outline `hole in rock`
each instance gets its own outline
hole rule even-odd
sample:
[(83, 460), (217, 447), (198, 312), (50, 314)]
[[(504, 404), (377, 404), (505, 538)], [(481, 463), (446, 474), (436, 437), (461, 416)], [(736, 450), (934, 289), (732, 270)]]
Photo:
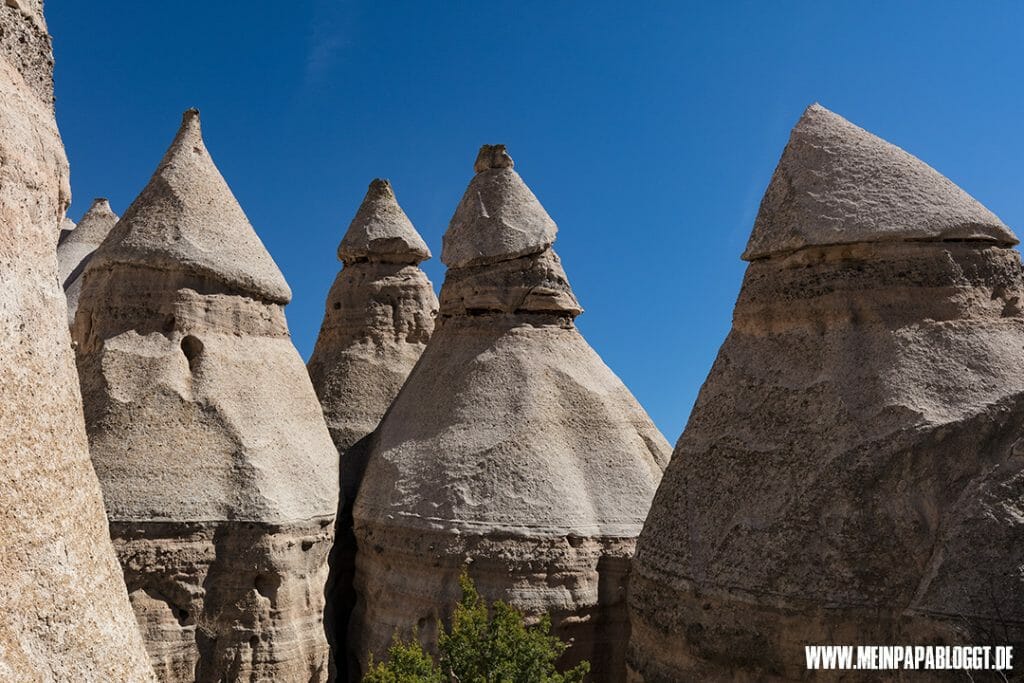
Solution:
[(333, 309), (336, 310), (340, 310), (341, 308), (341, 303), (339, 302), (337, 302), (333, 304)]
[(313, 545), (313, 541), (309, 540), (303, 540), (301, 544), (302, 551), (306, 551), (310, 550)]
[(196, 337), (191, 335), (186, 335), (181, 342), (181, 347), (182, 351), (189, 363), (190, 370), (194, 370), (204, 347), (203, 343)]
[(280, 584), (280, 578), (272, 575), (261, 574), (256, 577), (254, 582), (254, 586), (258, 593), (263, 596), (272, 599), (276, 596), (277, 590)]
[(259, 645), (260, 639), (258, 635), (253, 635), (249, 640), (249, 644), (251, 649), (256, 650)]

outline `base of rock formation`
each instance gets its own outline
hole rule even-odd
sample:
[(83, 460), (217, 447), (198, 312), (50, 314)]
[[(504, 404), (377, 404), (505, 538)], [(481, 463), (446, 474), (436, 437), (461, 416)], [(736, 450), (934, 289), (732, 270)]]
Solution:
[[(369, 652), (379, 661), (396, 633), (403, 638), (412, 637), (414, 628), (427, 648), (436, 648), (439, 620), (449, 621), (451, 610), (461, 597), (458, 578), (465, 566), (482, 596), (489, 601), (503, 599), (534, 620), (550, 612), (553, 633), (572, 645), (559, 665), (572, 666), (585, 658), (592, 664), (591, 681), (621, 681), (625, 669), (622, 644), (630, 637), (625, 597), (627, 576), (635, 544), (635, 538), (586, 538), (574, 536), (524, 536), (521, 530), (508, 534), (430, 533), (422, 530), (379, 525), (372, 529), (356, 527), (359, 549), (354, 586), (361, 598), (356, 605), (352, 623), (363, 624), (363, 631), (350, 633), (349, 646), (365, 671)], [(437, 605), (448, 605), (448, 609), (440, 612)]]
[(323, 588), (327, 572), (326, 559), (332, 539), (331, 516), (303, 523), (273, 524), (240, 521), (181, 523), (141, 522), (111, 522), (111, 535), (124, 570), (127, 589), (159, 680), (204, 683), (248, 680), (287, 683), (319, 683), (328, 680), (328, 650), (320, 617), (324, 602)]

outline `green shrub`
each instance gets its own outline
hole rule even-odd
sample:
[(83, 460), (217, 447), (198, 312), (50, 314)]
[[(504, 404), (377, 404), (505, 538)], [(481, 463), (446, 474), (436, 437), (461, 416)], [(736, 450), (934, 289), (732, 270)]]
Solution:
[(550, 617), (546, 616), (536, 625), (526, 626), (522, 615), (506, 603), (497, 600), (490, 609), (464, 571), (459, 580), (463, 595), (454, 612), (450, 631), (440, 629), (439, 643), (440, 663), (436, 663), (423, 649), (415, 637), (406, 644), (396, 637), (388, 652), (386, 662), (371, 664), (370, 670), (364, 678), (364, 683), (501, 683), (582, 683), (590, 668), (586, 661), (563, 673), (556, 671), (555, 662), (568, 646), (550, 632), (551, 624)]

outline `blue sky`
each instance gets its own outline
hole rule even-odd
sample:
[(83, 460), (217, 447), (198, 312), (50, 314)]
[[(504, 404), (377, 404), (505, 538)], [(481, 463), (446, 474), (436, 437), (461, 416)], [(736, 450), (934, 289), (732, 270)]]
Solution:
[(443, 279), (440, 238), (470, 177), (476, 150), (483, 143), (506, 143), (523, 177), (561, 228), (556, 246), (585, 312), (577, 322), (591, 344), (637, 396), (670, 441), (676, 440), (727, 330), (745, 266), (740, 258), (761, 197), (794, 122), (814, 100), (926, 160), (1020, 231), (1024, 222), (1024, 2), (539, 2), (340, 2), (324, 0), (240, 3), (213, 0), (164, 3), (117, 0), (95, 3), (47, 0), (47, 17), (55, 42), (58, 119), (71, 162), (74, 203), (69, 213), (76, 221), (94, 196), (105, 196), (122, 213), (153, 172), (187, 107), (200, 107), (208, 148), (295, 293), (287, 312), (295, 344), (307, 359), (315, 341), (327, 291), (339, 267), (334, 252), (372, 177), (390, 177), (402, 205), (436, 255), (424, 267), (438, 288)]

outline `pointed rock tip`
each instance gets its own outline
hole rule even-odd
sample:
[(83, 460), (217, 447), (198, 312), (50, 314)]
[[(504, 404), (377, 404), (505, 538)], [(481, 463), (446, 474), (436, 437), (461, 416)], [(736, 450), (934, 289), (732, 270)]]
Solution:
[(360, 260), (371, 260), (415, 264), (431, 257), (429, 249), (399, 204), (391, 184), (387, 179), (378, 178), (371, 181), (361, 204), (338, 248), (338, 258), (347, 264)]
[(794, 128), (764, 196), (743, 258), (750, 261), (788, 253), (806, 247), (869, 242), (967, 240), (1010, 246), (1019, 242), (1011, 230), (994, 214), (930, 166), (900, 148), (864, 130), (817, 103), (808, 106)]
[(66, 238), (61, 242), (61, 247), (70, 248), (76, 245), (89, 245), (93, 248), (97, 247), (106, 237), (119, 219), (118, 215), (114, 212), (107, 199), (103, 197), (98, 197), (93, 200), (88, 209), (81, 217), (73, 232), (68, 234)]
[(270, 303), (287, 304), (291, 298), (291, 291), (277, 266), (256, 233), (206, 148), (200, 131), (198, 109), (184, 111), (180, 128), (150, 180), (128, 208), (112, 236), (96, 253), (94, 264), (125, 263), (199, 275), (224, 284), (233, 293), (243, 293)]
[(486, 144), (481, 146), (474, 164), (474, 169), (475, 173), (479, 173), (493, 169), (509, 169), (514, 168), (514, 161), (508, 153), (506, 145), (502, 144), (490, 145)]
[[(476, 174), (470, 182), (444, 234), (441, 260), (450, 268), (459, 268), (495, 263), (541, 252), (550, 247), (556, 239), (557, 227), (537, 198), (513, 168), (514, 164), (504, 145), (482, 145), (474, 165)], [(504, 173), (486, 173), (491, 170), (508, 170)]]
[(93, 200), (89, 208), (83, 216), (85, 216), (95, 212), (99, 213), (99, 212), (112, 214), (114, 213), (110, 205), (109, 200), (105, 197), (95, 197)]

